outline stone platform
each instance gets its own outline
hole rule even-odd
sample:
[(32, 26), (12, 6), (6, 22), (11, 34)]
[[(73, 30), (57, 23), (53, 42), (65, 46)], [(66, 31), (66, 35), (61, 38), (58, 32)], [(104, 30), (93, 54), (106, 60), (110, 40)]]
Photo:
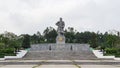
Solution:
[(37, 45), (32, 45), (30, 50), (27, 54), (23, 59), (34, 59), (38, 60), (36, 59), (43, 60), (86, 60), (93, 59), (97, 59), (94, 55), (90, 49), (90, 48), (88, 44), (65, 44), (61, 45), (55, 44), (35, 44)]

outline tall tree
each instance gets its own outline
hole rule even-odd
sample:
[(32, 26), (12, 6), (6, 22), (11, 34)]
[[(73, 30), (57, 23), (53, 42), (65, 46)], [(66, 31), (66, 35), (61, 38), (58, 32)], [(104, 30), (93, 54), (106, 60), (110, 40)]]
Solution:
[(45, 38), (47, 43), (55, 43), (57, 34), (57, 31), (52, 27), (47, 27), (44, 31), (44, 38)]
[(75, 35), (76, 33), (73, 27), (67, 27), (69, 28), (65, 30), (65, 35), (67, 44), (68, 43), (74, 43), (75, 41)]
[(22, 47), (25, 48), (30, 48), (30, 37), (27, 33), (25, 36), (24, 34), (24, 38), (22, 43)]

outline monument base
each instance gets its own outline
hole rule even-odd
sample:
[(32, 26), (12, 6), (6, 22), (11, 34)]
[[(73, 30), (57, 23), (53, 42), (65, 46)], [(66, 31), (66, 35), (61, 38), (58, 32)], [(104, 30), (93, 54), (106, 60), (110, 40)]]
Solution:
[(63, 35), (58, 35), (56, 38), (56, 43), (59, 44), (65, 44), (65, 36)]
[(25, 55), (23, 59), (28, 60), (28, 59), (33, 60), (85, 60), (98, 59), (96, 57), (90, 49), (89, 44), (78, 44), (72, 43), (74, 44), (68, 44), (68, 43), (61, 45), (63, 44), (58, 45), (60, 44), (52, 44), (48, 43), (50, 44), (37, 44), (31, 45), (31, 47), (28, 53)]

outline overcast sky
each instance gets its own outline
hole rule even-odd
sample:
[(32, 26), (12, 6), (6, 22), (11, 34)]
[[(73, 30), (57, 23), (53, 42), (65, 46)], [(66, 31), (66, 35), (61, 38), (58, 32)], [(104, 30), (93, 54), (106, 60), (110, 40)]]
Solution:
[(120, 31), (120, 0), (0, 0), (0, 33), (2, 33), (5, 31), (14, 32), (12, 33), (18, 34), (22, 34), (26, 33), (31, 34), (35, 33), (38, 31), (43, 32), (43, 30), (47, 27), (51, 26), (55, 28), (57, 28), (58, 27), (54, 24), (59, 20), (59, 17), (62, 17), (66, 25), (66, 27), (64, 28), (70, 27), (68, 26), (73, 27), (78, 31), (92, 31), (97, 32), (98, 30), (101, 32), (103, 32), (114, 29), (118, 31)]

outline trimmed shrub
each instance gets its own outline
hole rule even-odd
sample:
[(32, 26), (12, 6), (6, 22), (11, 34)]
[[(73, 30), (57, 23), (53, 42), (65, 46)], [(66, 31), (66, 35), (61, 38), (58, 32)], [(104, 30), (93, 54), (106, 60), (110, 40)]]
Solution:
[(14, 48), (9, 48), (5, 49), (5, 52), (3, 52), (9, 54), (14, 53)]
[(120, 57), (120, 48), (118, 48), (116, 53), (115, 56), (116, 57)]
[(117, 53), (117, 49), (115, 48), (106, 48), (105, 51), (107, 55), (115, 55)]
[(0, 57), (9, 56), (14, 56), (15, 55), (14, 50), (14, 48), (7, 48), (5, 49), (1, 49), (0, 52)]
[(106, 48), (105, 50), (105, 54), (103, 55), (114, 55), (116, 57), (120, 57), (120, 48)]
[(1, 53), (0, 51), (0, 58), (4, 58), (4, 53)]

